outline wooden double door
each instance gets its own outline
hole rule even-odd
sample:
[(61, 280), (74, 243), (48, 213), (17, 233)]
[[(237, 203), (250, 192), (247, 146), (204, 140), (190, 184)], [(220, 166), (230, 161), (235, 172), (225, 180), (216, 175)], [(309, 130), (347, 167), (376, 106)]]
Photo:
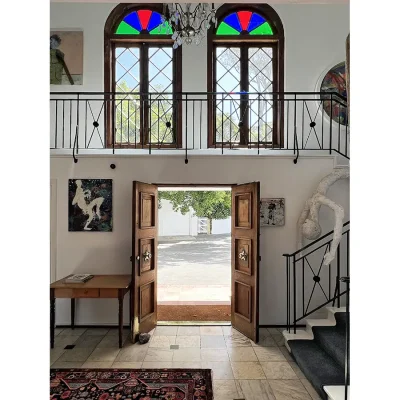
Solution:
[[(232, 186), (232, 224), (231, 235), (232, 239), (231, 252), (231, 289), (232, 293), (231, 306), (231, 321), (233, 327), (254, 341), (258, 342), (259, 308), (259, 257), (260, 186), (259, 182)], [(137, 342), (139, 334), (151, 331), (157, 325), (157, 261), (158, 189), (155, 185), (134, 181), (133, 186), (133, 213), (132, 258), (132, 277), (131, 338), (133, 342)]]

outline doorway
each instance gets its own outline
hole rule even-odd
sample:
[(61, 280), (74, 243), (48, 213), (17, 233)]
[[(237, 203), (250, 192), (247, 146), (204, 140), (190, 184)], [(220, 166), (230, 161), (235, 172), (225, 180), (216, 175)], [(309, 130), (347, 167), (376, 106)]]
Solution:
[[(231, 233), (230, 237), (231, 245), (231, 326), (257, 343), (259, 336), (259, 276), (260, 194), (260, 182), (251, 183), (231, 185)], [(161, 185), (151, 184), (133, 181), (132, 258), (131, 335), (133, 342), (137, 342), (140, 333), (150, 332), (158, 324), (158, 284), (158, 218), (159, 206), (158, 197), (160, 188), (168, 186), (173, 187), (178, 185)], [(201, 252), (203, 257), (209, 256), (209, 247)], [(204, 186), (191, 184), (182, 186)]]
[(157, 318), (159, 324), (174, 324), (178, 323), (197, 324), (230, 324), (231, 317), (231, 186), (208, 187), (202, 186), (158, 187), (158, 239)]

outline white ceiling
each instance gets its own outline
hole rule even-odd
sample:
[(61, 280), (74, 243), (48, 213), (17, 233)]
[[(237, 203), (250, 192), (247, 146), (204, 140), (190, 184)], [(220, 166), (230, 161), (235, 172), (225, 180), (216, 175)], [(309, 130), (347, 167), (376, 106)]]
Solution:
[[(350, 0), (268, 0), (267, 3), (270, 4), (348, 4)], [(138, 3), (142, 4), (147, 3), (163, 3), (166, 1), (154, 0), (141, 0), (140, 2), (136, 2), (131, 0), (51, 0), (51, 2), (58, 3)], [(248, 1), (228, 0), (218, 2), (213, 2), (217, 4), (226, 3), (239, 3), (243, 4), (248, 3), (265, 3), (265, 0), (252, 0)], [(188, 2), (184, 0), (175, 0), (175, 2), (184, 3)], [(211, 3), (212, 1), (207, 0), (203, 0), (202, 2)], [(189, 3), (195, 3), (194, 1)]]

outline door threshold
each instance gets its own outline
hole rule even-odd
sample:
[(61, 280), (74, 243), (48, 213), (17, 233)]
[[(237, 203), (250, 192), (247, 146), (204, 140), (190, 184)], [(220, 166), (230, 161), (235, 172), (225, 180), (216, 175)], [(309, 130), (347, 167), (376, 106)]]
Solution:
[(229, 321), (157, 321), (157, 326), (174, 326), (178, 325), (191, 326), (231, 326), (231, 322)]

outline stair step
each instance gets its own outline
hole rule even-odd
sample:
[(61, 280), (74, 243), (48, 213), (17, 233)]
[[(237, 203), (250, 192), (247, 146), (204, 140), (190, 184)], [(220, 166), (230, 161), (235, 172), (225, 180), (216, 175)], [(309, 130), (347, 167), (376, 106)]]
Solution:
[[(328, 400), (345, 400), (345, 386), (325, 386), (324, 389), (328, 397)], [(350, 400), (350, 385), (348, 388), (348, 400)]]
[(318, 345), (344, 369), (345, 367), (346, 336), (346, 332), (344, 327), (334, 326), (332, 327), (326, 326), (313, 327), (314, 339), (317, 345)]
[(324, 386), (344, 385), (345, 375), (344, 370), (320, 347), (312, 340), (292, 340), (290, 343), (291, 353), (303, 373), (311, 383), (322, 399), (327, 399), (327, 395), (323, 389)]

